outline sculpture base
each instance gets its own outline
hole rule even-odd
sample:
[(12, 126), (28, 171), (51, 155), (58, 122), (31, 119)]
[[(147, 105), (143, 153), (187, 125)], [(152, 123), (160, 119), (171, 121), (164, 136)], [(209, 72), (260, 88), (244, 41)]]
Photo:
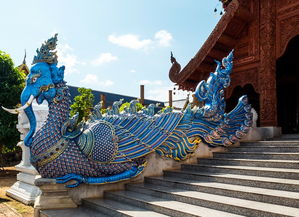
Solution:
[(268, 127), (252, 127), (248, 133), (241, 141), (256, 141), (269, 139), (280, 136), (281, 134), (281, 127), (275, 127), (272, 126)]
[(21, 181), (18, 181), (12, 185), (6, 192), (6, 195), (10, 197), (27, 205), (33, 205), (35, 201), (35, 199), (39, 196), (40, 192), (40, 190), (38, 187), (25, 183)]
[(35, 217), (39, 217), (40, 215), (40, 210), (54, 209), (65, 208), (76, 208), (77, 206), (69, 195), (68, 192), (69, 188), (68, 190), (63, 184), (56, 184), (56, 180), (54, 179), (39, 178), (35, 180), (35, 185), (39, 187), (42, 192), (36, 199), (34, 205), (34, 215)]
[(17, 174), (17, 179), (18, 181), (11, 186), (6, 192), (6, 195), (10, 197), (27, 205), (33, 205), (35, 200), (40, 194), (41, 193), (40, 189), (36, 186), (34, 184), (35, 179), (40, 177), (34, 167), (30, 166), (25, 166), (21, 164), (17, 165), (15, 168), (21, 172)]

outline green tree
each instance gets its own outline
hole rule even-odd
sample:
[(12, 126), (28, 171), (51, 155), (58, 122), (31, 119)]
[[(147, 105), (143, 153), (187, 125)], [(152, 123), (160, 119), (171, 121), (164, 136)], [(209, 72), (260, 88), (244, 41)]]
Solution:
[(137, 109), (137, 111), (139, 111), (143, 109), (144, 107), (141, 103), (137, 103), (136, 105)]
[(172, 108), (174, 107), (166, 106), (164, 107), (159, 111), (162, 113), (167, 109)]
[(101, 114), (103, 114), (107, 113), (107, 109), (106, 108), (102, 108), (101, 110)]
[(129, 109), (130, 105), (130, 103), (128, 102), (123, 103), (120, 107), (119, 110), (121, 112), (122, 112), (126, 110), (127, 109)]
[[(126, 103), (123, 103), (120, 107), (119, 111), (122, 112), (127, 109), (129, 109), (130, 105), (130, 103), (128, 102), (124, 102)], [(140, 103), (137, 103), (136, 105), (137, 111), (139, 111), (143, 108), (145, 107)]]
[(71, 116), (76, 115), (74, 114), (79, 113), (79, 117), (78, 121), (86, 121), (91, 113), (93, 106), (94, 96), (91, 89), (82, 88), (78, 88), (78, 92), (81, 94), (74, 98), (74, 102), (71, 106), (71, 113), (70, 111)]
[[(0, 51), (0, 105), (9, 108), (15, 107), (20, 101), (20, 95), (24, 86), (25, 75), (16, 68), (14, 67), (14, 63), (9, 55), (2, 51)], [(5, 148), (5, 151), (10, 150), (15, 148), (17, 143), (20, 139), (20, 135), (16, 128), (17, 120), (18, 116), (9, 113), (0, 108), (0, 151), (2, 154)]]

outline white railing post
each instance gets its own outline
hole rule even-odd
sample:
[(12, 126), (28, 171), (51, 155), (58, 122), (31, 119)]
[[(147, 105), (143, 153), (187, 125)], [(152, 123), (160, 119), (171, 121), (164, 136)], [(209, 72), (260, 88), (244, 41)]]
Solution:
[[(21, 112), (18, 116), (18, 123), (16, 127), (20, 133), (20, 137), (21, 141), (16, 145), (22, 148), (22, 159), (20, 163), (15, 166), (16, 170), (20, 171), (17, 175), (17, 182), (12, 185), (6, 192), (7, 195), (25, 204), (30, 205), (34, 205), (35, 199), (39, 196), (41, 192), (39, 188), (34, 183), (35, 179), (40, 177), (38, 173), (35, 169), (30, 162), (30, 148), (24, 145), (23, 141), (25, 137), (29, 131), (30, 127), (28, 119), (24, 112)], [(36, 117), (37, 123), (37, 130), (41, 127), (46, 118), (48, 114), (48, 107), (45, 105), (38, 106), (33, 103), (33, 109)]]

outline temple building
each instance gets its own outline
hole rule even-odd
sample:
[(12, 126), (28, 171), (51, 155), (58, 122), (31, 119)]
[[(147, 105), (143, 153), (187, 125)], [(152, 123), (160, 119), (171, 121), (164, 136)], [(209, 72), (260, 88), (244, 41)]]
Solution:
[(242, 95), (247, 94), (250, 102), (258, 114), (258, 126), (265, 127), (271, 126), (274, 127), (278, 126), (282, 128), (283, 133), (299, 133), (299, 57), (298, 53), (299, 49), (299, 0), (220, 0), (222, 1), (225, 12), (212, 32), (206, 41), (196, 54), (182, 70), (176, 60), (172, 57), (172, 68), (170, 69), (169, 76), (171, 80), (178, 85), (180, 89), (187, 90), (194, 90), (199, 81), (204, 80), (208, 77), (209, 73), (215, 70), (216, 65), (214, 59), (220, 60), (224, 57), (234, 48), (234, 68), (231, 77), (231, 85), (226, 91), (225, 95), (227, 100), (227, 111), (231, 110), (237, 103), (237, 99)]
[(25, 77), (26, 76), (30, 73), (30, 71), (26, 63), (26, 52), (25, 50), (25, 54), (22, 64), (17, 67), (18, 68), (20, 72), (24, 73)]

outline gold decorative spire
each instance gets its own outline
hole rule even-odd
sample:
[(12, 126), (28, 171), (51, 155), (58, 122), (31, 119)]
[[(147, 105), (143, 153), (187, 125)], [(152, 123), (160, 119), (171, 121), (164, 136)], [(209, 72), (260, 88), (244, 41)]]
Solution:
[(18, 66), (19, 71), (24, 73), (25, 76), (29, 74), (30, 72), (30, 71), (26, 63), (26, 50), (25, 48), (25, 53), (24, 58), (22, 64)]

